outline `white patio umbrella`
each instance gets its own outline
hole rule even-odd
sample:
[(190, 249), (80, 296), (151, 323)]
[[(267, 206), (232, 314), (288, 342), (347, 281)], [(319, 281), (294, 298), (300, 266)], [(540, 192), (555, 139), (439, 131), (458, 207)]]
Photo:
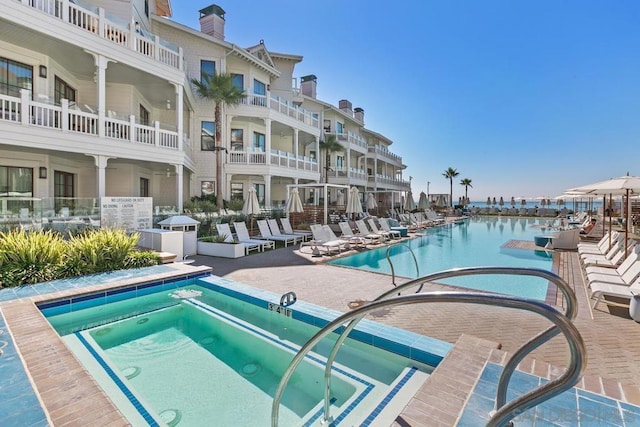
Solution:
[(524, 206), (522, 207), (526, 206), (527, 202), (525, 198), (521, 198), (521, 206)]
[(413, 198), (412, 192), (408, 190), (406, 197), (406, 199), (404, 209), (407, 211), (412, 211), (416, 209), (417, 207)]
[(290, 193), (287, 201), (286, 208), (286, 213), (292, 213), (303, 212), (304, 210), (300, 197), (299, 193), (298, 188), (293, 188)]
[(346, 214), (357, 214), (363, 212), (361, 201), (360, 203), (359, 191), (357, 187), (353, 186), (349, 191), (349, 195), (347, 203)]
[(512, 195), (510, 202), (512, 208), (515, 207), (516, 204), (515, 199)]
[(445, 198), (443, 194), (439, 194), (436, 201), (436, 206), (440, 208), (444, 208), (447, 205), (446, 202)]
[(418, 205), (418, 209), (424, 210), (425, 211), (429, 209), (430, 205), (427, 196), (425, 192), (421, 192), (419, 198)]
[(344, 193), (342, 190), (338, 190), (336, 205), (340, 206), (344, 206), (345, 204), (345, 200)]
[(487, 206), (490, 206), (491, 204), (491, 198), (489, 197), (487, 197), (487, 203), (486, 201)]
[(496, 199), (494, 196), (492, 200), (492, 205), (496, 206), (495, 205), (497, 204)]
[(504, 200), (502, 196), (501, 196), (499, 200), (499, 203), (498, 203), (501, 208), (504, 206)]
[(250, 229), (252, 232), (253, 223), (252, 219), (253, 215), (261, 213), (261, 208), (260, 208), (255, 187), (251, 186), (248, 191), (248, 195), (244, 202), (242, 212), (245, 215), (249, 216)]
[[(582, 193), (587, 196), (604, 195), (606, 201), (606, 195), (621, 195), (625, 196), (625, 243), (628, 239), (629, 221), (629, 196), (640, 193), (640, 177), (636, 176), (631, 176), (627, 175), (571, 189), (567, 192), (574, 193)], [(625, 260), (627, 254), (625, 250)], [(603, 233), (604, 235), (604, 226)]]
[(373, 194), (374, 193), (368, 193), (366, 198), (365, 205), (367, 210), (377, 209), (377, 203)]

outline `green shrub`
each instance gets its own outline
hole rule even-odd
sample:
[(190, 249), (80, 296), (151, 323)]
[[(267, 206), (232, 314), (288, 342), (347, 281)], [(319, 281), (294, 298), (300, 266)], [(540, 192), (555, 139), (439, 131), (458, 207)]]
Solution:
[(92, 232), (71, 237), (69, 241), (69, 249), (65, 257), (62, 268), (66, 277), (123, 269), (128, 255), (134, 250), (139, 238), (138, 234), (128, 235), (124, 230), (114, 229), (100, 229)]
[(135, 268), (139, 268), (152, 266), (160, 264), (160, 259), (156, 252), (150, 251), (134, 251), (129, 253), (125, 260), (124, 264), (124, 268), (128, 269)]
[(19, 286), (25, 284), (31, 284), (55, 279), (59, 274), (60, 265), (67, 248), (67, 243), (56, 233), (50, 231), (40, 232), (29, 232), (19, 229), (15, 229), (4, 233), (0, 233), (0, 282), (2, 287)]

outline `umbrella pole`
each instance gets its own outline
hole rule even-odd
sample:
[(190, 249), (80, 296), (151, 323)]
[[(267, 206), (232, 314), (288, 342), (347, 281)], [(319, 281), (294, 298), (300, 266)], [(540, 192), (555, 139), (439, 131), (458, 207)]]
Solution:
[(611, 248), (612, 244), (611, 240), (612, 224), (612, 195), (610, 192), (609, 204), (608, 208), (609, 212), (609, 249)]
[(628, 213), (629, 207), (629, 189), (626, 189), (625, 206), (625, 242), (624, 240), (625, 260), (627, 257), (627, 248), (628, 234), (629, 226), (628, 228), (629, 217)]

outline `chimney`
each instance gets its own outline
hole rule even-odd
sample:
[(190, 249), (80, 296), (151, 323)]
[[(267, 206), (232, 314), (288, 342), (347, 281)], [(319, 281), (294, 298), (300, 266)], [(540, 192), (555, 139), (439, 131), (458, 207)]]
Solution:
[(214, 4), (199, 10), (200, 15), (199, 19), (202, 32), (220, 40), (224, 40), (225, 36), (224, 32), (225, 22), (224, 16), (225, 14), (224, 9)]
[(308, 96), (314, 99), (316, 98), (317, 77), (314, 75), (309, 75), (301, 77), (301, 91), (303, 95)]
[(359, 107), (356, 107), (354, 110), (354, 115), (355, 119), (364, 124), (364, 109)]
[(351, 116), (353, 116), (352, 105), (351, 101), (345, 100), (340, 100), (339, 103), (339, 109), (344, 112), (350, 115)]

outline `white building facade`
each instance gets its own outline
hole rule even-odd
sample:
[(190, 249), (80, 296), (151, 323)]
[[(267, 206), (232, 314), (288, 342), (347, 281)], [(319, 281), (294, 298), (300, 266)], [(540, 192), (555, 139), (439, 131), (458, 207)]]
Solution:
[[(402, 180), (403, 160), (388, 149), (392, 141), (364, 127), (364, 111), (344, 100), (336, 107), (315, 98), (316, 76), (293, 77), (295, 65), (303, 60), (301, 56), (268, 51), (264, 42), (243, 49), (224, 39), (225, 12), (216, 4), (200, 10), (200, 31), (166, 19), (172, 11), (168, 0), (93, 1), (51, 0), (0, 0), (0, 201), (0, 215), (8, 216), (29, 205), (28, 199), (50, 199), (54, 201), (42, 216), (54, 215), (70, 200), (91, 199), (83, 209), (95, 207), (100, 197), (152, 197), (156, 206), (172, 206), (178, 213), (188, 198), (209, 194), (216, 190), (216, 156), (223, 156), (222, 185), (224, 199), (243, 198), (254, 185), (265, 209), (284, 205), (287, 184), (323, 182), (326, 178), (320, 142), (327, 134), (334, 134), (344, 150), (331, 153), (329, 183), (356, 185), (363, 191), (409, 191), (409, 182)], [(214, 102), (198, 97), (190, 81), (212, 72), (229, 74), (246, 95), (238, 106), (222, 106), (222, 141), (215, 141)]]

